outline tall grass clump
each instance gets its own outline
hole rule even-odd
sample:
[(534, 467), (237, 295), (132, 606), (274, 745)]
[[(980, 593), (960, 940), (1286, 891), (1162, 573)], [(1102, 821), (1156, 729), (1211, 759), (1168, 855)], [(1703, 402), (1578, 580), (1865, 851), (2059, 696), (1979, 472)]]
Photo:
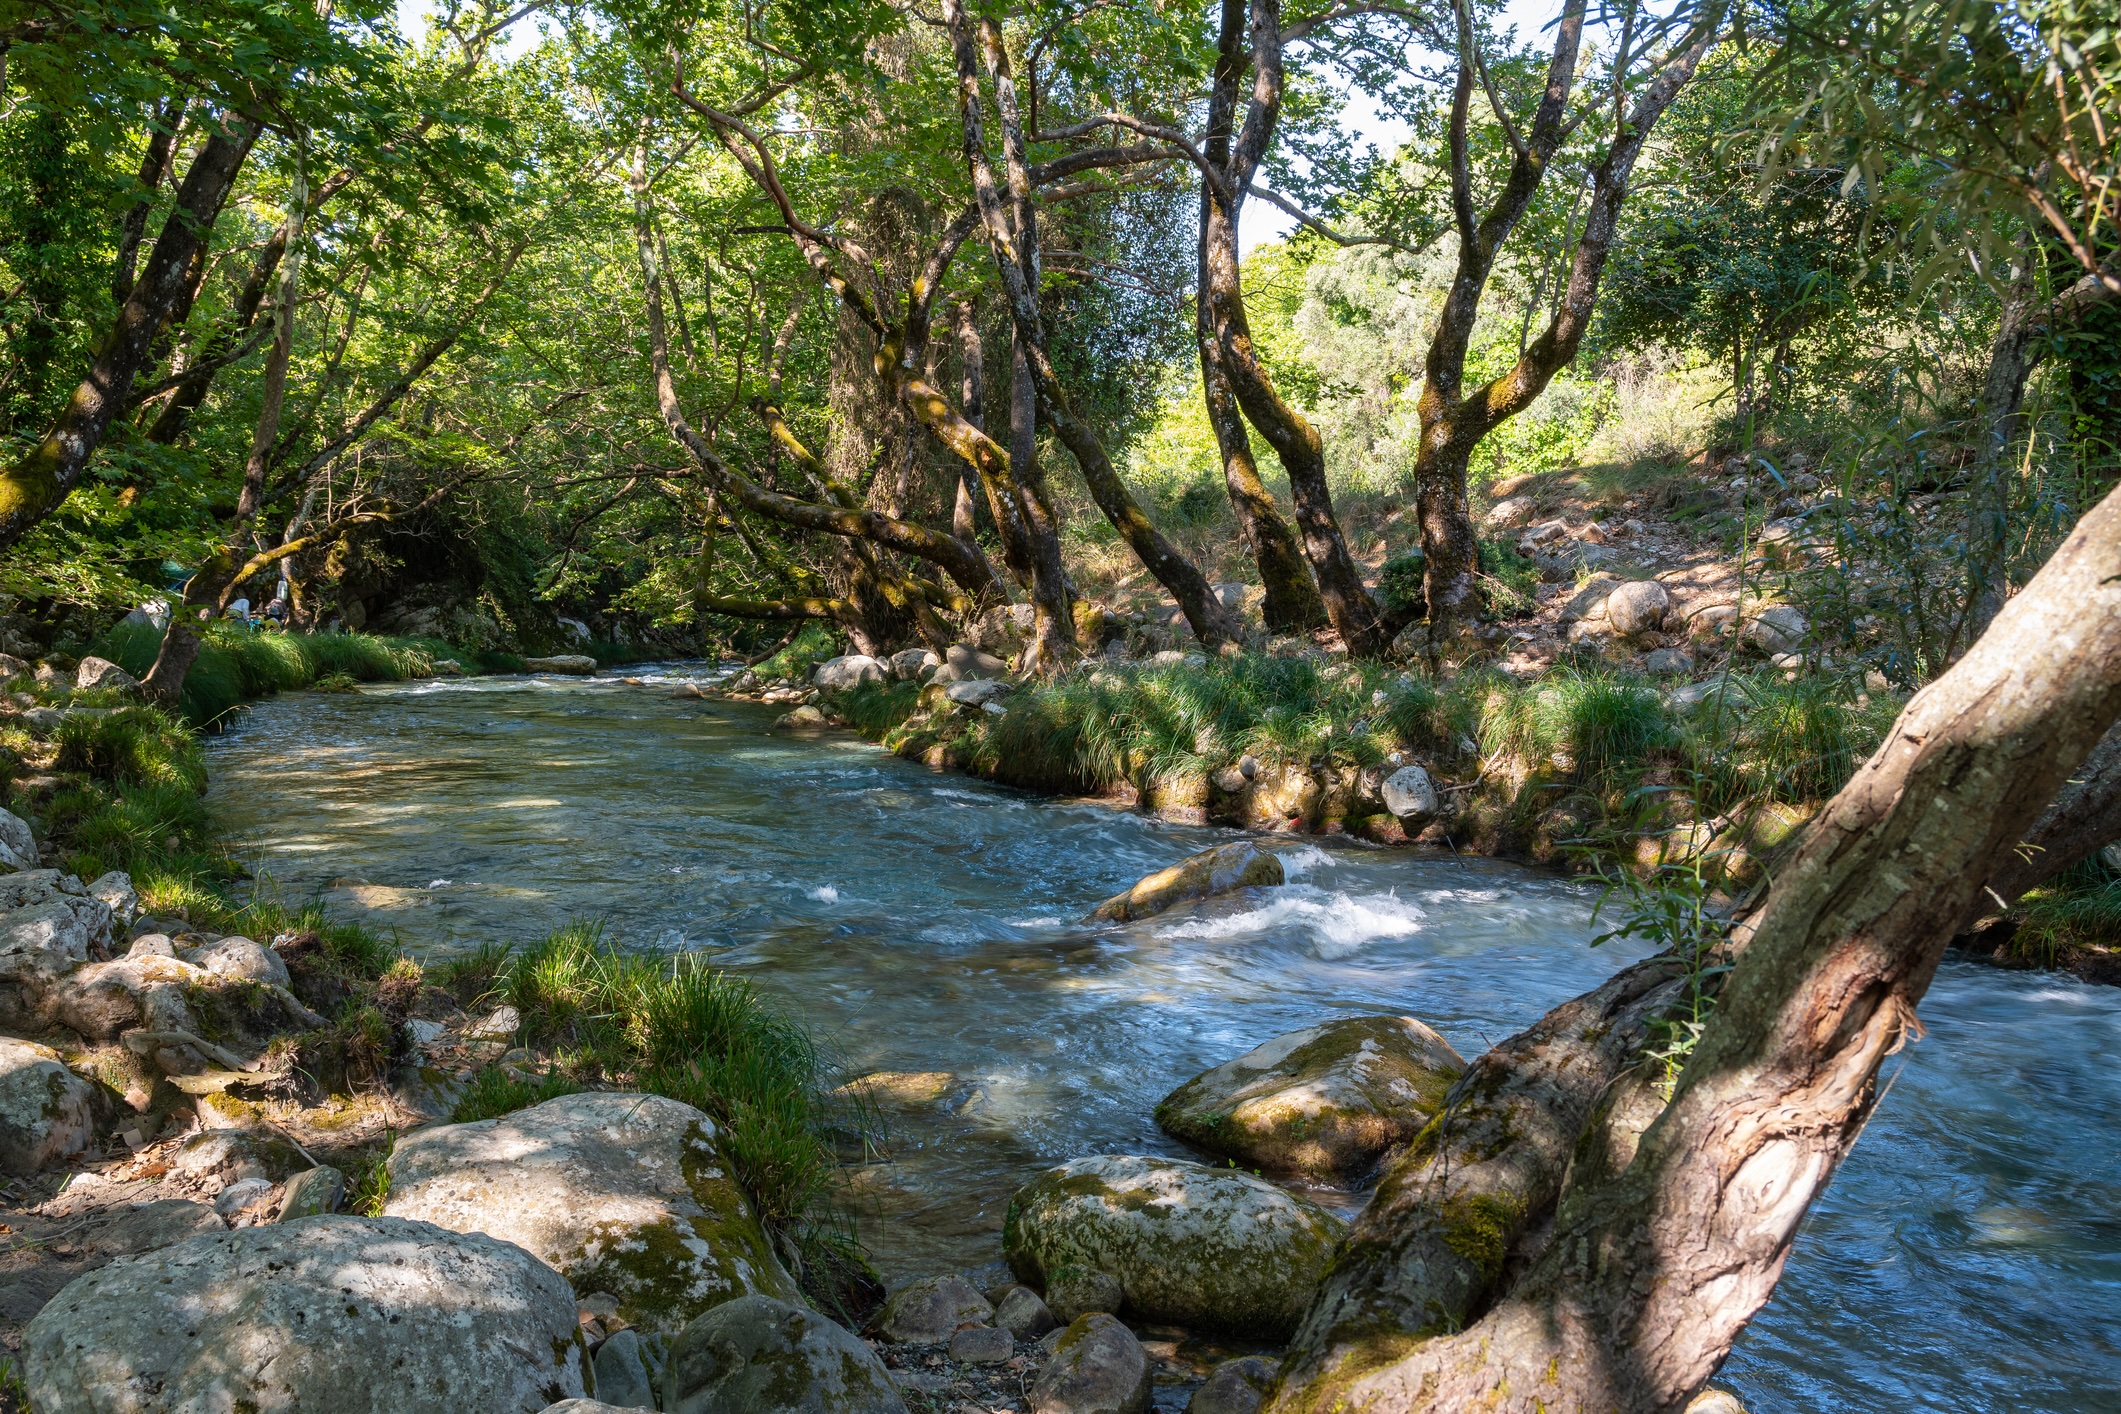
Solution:
[(1848, 685), (1832, 678), (1803, 676), (1789, 683), (1777, 675), (1731, 676), (1720, 711), (1707, 704), (1696, 713), (1689, 747), (1710, 808), (1723, 809), (1745, 798), (1799, 804), (1825, 799), (1841, 788), (1881, 742), (1898, 712), (1898, 703), (1887, 697), (1860, 707), (1850, 700)]
[(1607, 672), (1563, 669), (1529, 685), (1491, 683), (1482, 722), (1481, 743), (1489, 755), (1510, 755), (1534, 764), (1550, 763), (1586, 783), (1603, 788), (1617, 784), (1628, 770), (1642, 766), (1677, 743), (1669, 713), (1658, 691), (1645, 682)]
[[(299, 633), (247, 627), (224, 619), (207, 627), (180, 697), (180, 713), (187, 723), (202, 727), (220, 720), (246, 700), (304, 688), (325, 677), (345, 677), (361, 682), (397, 681), (432, 675), (438, 657), (466, 657), (447, 645), (424, 639), (393, 639), (358, 633)], [(91, 647), (139, 679), (151, 670), (161, 643), (162, 632), (147, 624), (118, 623)]]
[(597, 925), (577, 923), (508, 958), (495, 978), (493, 994), (517, 1008), (529, 1039), (562, 1051), (573, 1068), (627, 1076), (636, 1087), (693, 1105), (717, 1121), (724, 1155), (762, 1220), (800, 1236), (802, 1228), (822, 1221), (837, 1160), (831, 1132), (845, 1124), (839, 1105), (826, 1094), (832, 1068), (801, 1026), (774, 1009), (746, 980), (712, 969), (697, 957), (658, 959), (624, 953), (607, 943)]
[(2097, 856), (2066, 869), (2022, 899), (2017, 908), (2017, 930), (2010, 943), (2013, 954), (2044, 966), (2054, 966), (2064, 953), (2083, 946), (2115, 947), (2121, 940), (2121, 877)]
[(125, 785), (186, 787), (196, 795), (206, 789), (206, 772), (203, 755), (195, 738), (177, 722), (155, 708), (136, 706), (110, 710), (104, 715), (94, 717), (78, 711), (65, 714), (55, 734), (57, 768)]

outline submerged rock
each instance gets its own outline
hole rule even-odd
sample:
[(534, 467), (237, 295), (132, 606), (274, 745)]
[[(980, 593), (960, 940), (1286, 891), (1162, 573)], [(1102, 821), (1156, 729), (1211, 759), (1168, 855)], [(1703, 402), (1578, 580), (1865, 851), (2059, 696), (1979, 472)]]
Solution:
[(143, 1257), (122, 1259), (70, 1283), (27, 1327), (24, 1349), (30, 1405), (42, 1414), (160, 1414), (164, 1411), (250, 1411), (255, 1414), (526, 1414), (583, 1391), (583, 1358), (573, 1294), (559, 1275), (519, 1248), (476, 1234), (453, 1233), (417, 1222), (335, 1216), (199, 1236)]
[(815, 730), (824, 728), (829, 725), (824, 713), (814, 705), (802, 705), (776, 719), (774, 726), (776, 730)]
[(612, 1292), (625, 1319), (649, 1332), (670, 1333), (719, 1303), (754, 1294), (801, 1299), (719, 1154), (717, 1130), (708, 1115), (675, 1101), (650, 1094), (588, 1093), (562, 1097), (500, 1118), (420, 1130), (400, 1140), (389, 1162), (390, 1195), (384, 1212), (517, 1244), (560, 1271), (580, 1290)]
[(1204, 898), (1249, 886), (1273, 886), (1285, 883), (1285, 871), (1279, 858), (1248, 841), (1238, 841), (1210, 849), (1143, 878), (1126, 891), (1104, 902), (1092, 914), (1097, 920), (1127, 921), (1151, 916), (1184, 901)]
[(1155, 1109), (1158, 1124), (1185, 1143), (1269, 1173), (1326, 1182), (1353, 1182), (1370, 1173), (1391, 1149), (1412, 1139), (1432, 1119), (1466, 1064), (1441, 1036), (1417, 1020), (1398, 1017), (1352, 1017), (1323, 1024), (1275, 1038), (1236, 1059), (1198, 1075), (1166, 1096)]
[(692, 1321), (672, 1342), (662, 1376), (663, 1408), (671, 1414), (905, 1414), (905, 1405), (881, 1362), (866, 1344), (823, 1316), (768, 1297), (752, 1296), (726, 1303)]
[(526, 672), (571, 675), (589, 675), (594, 673), (598, 666), (596, 659), (587, 655), (564, 654), (544, 657), (524, 658), (523, 663)]
[(1032, 1414), (1148, 1414), (1152, 1389), (1152, 1369), (1146, 1353), (1131, 1331), (1114, 1316), (1099, 1313), (1080, 1316), (1061, 1333), (1052, 1356), (1039, 1373), (1028, 1402)]
[(1120, 1280), (1128, 1313), (1145, 1319), (1280, 1341), (1292, 1332), (1323, 1277), (1340, 1233), (1340, 1222), (1320, 1207), (1248, 1174), (1194, 1163), (1146, 1156), (1101, 1156), (1075, 1160), (1039, 1175), (1012, 1197), (1005, 1221), (1004, 1252), (1020, 1278), (1035, 1284), (1069, 1266), (1106, 1272)]
[(29, 1175), (80, 1153), (95, 1137), (96, 1088), (72, 1071), (56, 1050), (30, 1042), (0, 1036), (0, 1174)]

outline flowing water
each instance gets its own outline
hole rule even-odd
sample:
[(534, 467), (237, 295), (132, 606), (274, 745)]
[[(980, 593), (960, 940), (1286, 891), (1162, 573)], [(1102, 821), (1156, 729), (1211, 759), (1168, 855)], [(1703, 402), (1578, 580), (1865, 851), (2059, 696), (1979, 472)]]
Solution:
[[(292, 902), (321, 892), (335, 914), (384, 927), (430, 958), (495, 938), (531, 942), (572, 918), (600, 918), (614, 938), (637, 949), (700, 950), (786, 1001), (854, 1072), (922, 1072), (925, 1100), (889, 1110), (890, 1158), (851, 1175), (866, 1242), (892, 1280), (992, 1261), (1009, 1192), (1038, 1167), (1090, 1152), (1182, 1152), (1152, 1124), (1154, 1102), (1176, 1084), (1273, 1036), (1337, 1014), (1388, 1012), (1422, 1017), (1470, 1057), (1642, 953), (1623, 944), (1591, 948), (1593, 890), (1511, 864), (1276, 840), (1293, 881), (1269, 900), (1118, 926), (1085, 926), (1084, 912), (1140, 875), (1226, 836), (934, 773), (842, 736), (803, 740), (767, 734), (775, 709), (669, 696), (667, 686), (516, 678), (399, 685), (349, 696), (299, 695), (262, 703), (212, 747), (213, 803), (250, 860)], [(1806, 1226), (1775, 1299), (1741, 1340), (1723, 1378), (1757, 1414), (1818, 1411), (2121, 1411), (2121, 990), (1947, 962), (1922, 1009), (1929, 1037), (1909, 1051), (1878, 1116)]]

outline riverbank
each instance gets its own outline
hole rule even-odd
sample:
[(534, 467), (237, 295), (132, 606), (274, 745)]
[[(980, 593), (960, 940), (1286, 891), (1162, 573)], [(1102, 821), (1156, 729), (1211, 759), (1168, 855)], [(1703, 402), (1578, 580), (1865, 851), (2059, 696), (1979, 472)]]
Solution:
[[(836, 721), (905, 758), (1048, 794), (1092, 796), (1178, 823), (1223, 825), (1265, 832), (1351, 836), (1384, 846), (1421, 846), (1674, 885), (1735, 900), (1769, 876), (1776, 856), (1875, 748), (1905, 699), (1881, 684), (1742, 661), (1709, 678), (1677, 685), (1605, 663), (1567, 662), (1529, 674), (1489, 665), (1434, 680), (1419, 669), (1336, 660), (1313, 649), (1282, 657), (1251, 653), (1214, 658), (1165, 650), (1146, 660), (1115, 653), (1048, 682), (1012, 682), (998, 659), (961, 647), (949, 665), (922, 654), (822, 664), (811, 681), (740, 674), (723, 690), (731, 697), (794, 707), (782, 725), (795, 731)], [(2005, 967), (2062, 970), (2093, 982), (2121, 983), (2121, 873), (2100, 859), (2071, 869), (1963, 942), (1972, 955)]]

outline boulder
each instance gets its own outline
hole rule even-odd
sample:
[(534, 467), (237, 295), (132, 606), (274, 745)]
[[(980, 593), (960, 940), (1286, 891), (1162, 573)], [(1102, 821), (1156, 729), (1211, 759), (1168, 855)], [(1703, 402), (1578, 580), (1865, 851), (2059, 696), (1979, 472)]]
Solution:
[(1099, 1313), (1080, 1316), (1060, 1335), (1053, 1353), (1034, 1382), (1027, 1406), (1032, 1414), (1148, 1414), (1152, 1389), (1152, 1369), (1146, 1352), (1129, 1329), (1114, 1316)]
[(1060, 1268), (1075, 1266), (1111, 1273), (1124, 1287), (1124, 1310), (1143, 1319), (1278, 1341), (1288, 1338), (1315, 1293), (1340, 1235), (1341, 1223), (1323, 1209), (1247, 1173), (1159, 1157), (1117, 1155), (1078, 1159), (1044, 1172), (1015, 1193), (1005, 1216), (1004, 1253), (1019, 1278), (1036, 1284)]
[(211, 1204), (179, 1199), (162, 1199), (145, 1202), (119, 1212), (106, 1224), (92, 1231), (91, 1240), (97, 1249), (115, 1255), (136, 1255), (169, 1247), (193, 1237), (225, 1231), (226, 1226)]
[(930, 681), (951, 682), (974, 680), (997, 680), (1007, 677), (1007, 664), (1003, 659), (963, 643), (949, 646), (942, 662)]
[(38, 854), (32, 830), (26, 821), (4, 809), (0, 809), (0, 864), (11, 870), (36, 870)]
[(1808, 631), (1808, 623), (1803, 614), (1793, 606), (1778, 604), (1765, 607), (1745, 626), (1744, 635), (1746, 642), (1766, 653), (1772, 655), (1796, 651), (1802, 644)]
[(586, 647), (593, 639), (592, 631), (586, 623), (580, 620), (563, 616), (556, 619), (557, 625), (571, 643)]
[(33, 667), (28, 661), (9, 652), (0, 652), (0, 681), (10, 682), (19, 678), (30, 677), (33, 673)]
[(596, 1393), (609, 1404), (624, 1408), (654, 1408), (655, 1401), (648, 1370), (638, 1334), (628, 1327), (611, 1334), (596, 1351), (594, 1363)]
[(1488, 510), (1482, 519), (1482, 524), (1491, 529), (1515, 529), (1528, 525), (1536, 511), (1536, 504), (1533, 498), (1526, 496), (1513, 496), (1498, 502)]
[(672, 1342), (662, 1375), (663, 1409), (671, 1414), (905, 1414), (905, 1406), (885, 1368), (868, 1346), (820, 1314), (764, 1296), (752, 1296), (726, 1302), (692, 1321)]
[(1231, 1061), (1200, 1074), (1168, 1094), (1156, 1108), (1156, 1121), (1169, 1133), (1195, 1147), (1267, 1173), (1322, 1182), (1356, 1182), (1374, 1170), (1389, 1151), (1411, 1140), (1441, 1108), (1446, 1094), (1465, 1069), (1465, 1062), (1435, 1031), (1410, 1017), (1372, 1016), (1341, 1019), (1280, 1036)]
[(650, 1333), (672, 1333), (706, 1309), (738, 1297), (762, 1293), (792, 1301), (801, 1299), (720, 1156), (715, 1123), (699, 1110), (657, 1095), (587, 1093), (562, 1097), (496, 1119), (432, 1127), (401, 1138), (389, 1161), (390, 1188), (385, 1213), (515, 1243), (557, 1269), (581, 1291), (605, 1291), (617, 1296), (619, 1314)]
[(1014, 1286), (995, 1307), (994, 1322), (1021, 1340), (1037, 1340), (1055, 1328), (1059, 1323), (1045, 1302), (1030, 1287)]
[(1623, 583), (1613, 576), (1600, 574), (1585, 583), (1562, 609), (1559, 615), (1560, 622), (1566, 623), (1603, 618), (1610, 595)]
[(654, 1414), (654, 1405), (630, 1406), (615, 1405), (595, 1398), (575, 1398), (558, 1402), (548, 1406), (540, 1414), (639, 1414), (645, 1410), (647, 1414)]
[(1125, 1290), (1119, 1278), (1106, 1271), (1077, 1264), (1067, 1264), (1046, 1272), (1045, 1300), (1055, 1319), (1056, 1325), (1070, 1323), (1084, 1315), (1094, 1313), (1116, 1314), (1125, 1303)]
[(186, 960), (218, 976), (285, 987), (289, 986), (289, 974), (284, 962), (274, 951), (246, 937), (229, 936), (198, 949)]
[(71, 1283), (28, 1325), (24, 1343), (28, 1402), (43, 1414), (162, 1414), (166, 1411), (250, 1411), (254, 1414), (526, 1414), (583, 1391), (583, 1357), (573, 1296), (563, 1279), (528, 1254), (503, 1242), (400, 1220), (333, 1216), (203, 1235), (142, 1257), (120, 1259)]
[(1248, 841), (1239, 841), (1209, 849), (1147, 876), (1127, 890), (1102, 903), (1093, 913), (1093, 918), (1106, 921), (1127, 921), (1155, 915), (1181, 902), (1213, 896), (1249, 886), (1276, 886), (1285, 883), (1285, 870), (1279, 858)]
[(814, 685), (824, 691), (846, 691), (865, 683), (882, 683), (890, 677), (890, 669), (886, 663), (868, 655), (856, 654), (831, 658), (820, 664), (813, 674)]
[(587, 655), (564, 654), (551, 656), (524, 658), (523, 663), (526, 672), (533, 673), (572, 675), (589, 675), (594, 673), (598, 666), (596, 659)]
[(1004, 679), (968, 679), (949, 683), (943, 689), (943, 696), (952, 703), (979, 708), (998, 703), (1014, 690), (1014, 684)]
[(138, 895), (127, 872), (112, 870), (100, 876), (87, 886), (88, 895), (104, 904), (110, 911), (113, 922), (113, 935), (130, 926), (139, 913)]
[(49, 970), (60, 971), (87, 958), (89, 949), (107, 947), (111, 937), (111, 906), (92, 895), (78, 879), (55, 869), (31, 869), (0, 876), (0, 955), (37, 956)]
[(286, 1184), (275, 1219), (282, 1222), (337, 1212), (345, 1191), (345, 1177), (339, 1169), (329, 1165), (319, 1165), (290, 1178)]
[(1401, 768), (1385, 779), (1381, 786), (1381, 797), (1386, 809), (1401, 820), (1415, 819), (1424, 821), (1434, 818), (1440, 810), (1440, 797), (1432, 780), (1425, 769), (1416, 763)]
[(915, 648), (900, 651), (889, 658), (888, 662), (891, 678), (900, 681), (918, 681), (923, 671), (929, 668), (939, 668), (943, 660), (932, 651), (924, 648)]
[(878, 1321), (878, 1329), (891, 1343), (934, 1344), (946, 1342), (963, 1326), (986, 1324), (996, 1314), (993, 1306), (970, 1283), (955, 1275), (917, 1279), (894, 1293), (886, 1303)]
[(822, 710), (814, 705), (802, 705), (776, 718), (773, 726), (778, 730), (815, 730), (824, 728), (829, 724)]
[(1680, 677), (1691, 674), (1694, 668), (1694, 659), (1683, 650), (1674, 648), (1660, 648), (1649, 653), (1645, 660), (1645, 670), (1653, 676)]
[(101, 657), (91, 655), (82, 659), (76, 668), (75, 688), (83, 690), (112, 689), (130, 691), (136, 690), (141, 686), (137, 680), (116, 663)]
[(176, 958), (144, 954), (81, 967), (63, 980), (54, 993), (51, 1011), (57, 1020), (89, 1039), (107, 1042), (136, 1027), (151, 1032), (182, 1032), (197, 1036), (199, 1028), (186, 999), (186, 988), (208, 983), (214, 975)]
[(1613, 588), (1604, 601), (1606, 618), (1614, 632), (1626, 636), (1653, 631), (1662, 627), (1671, 602), (1665, 586), (1653, 580), (1625, 582)]
[(33, 1042), (0, 1037), (0, 1174), (30, 1175), (82, 1152), (95, 1138), (97, 1090), (65, 1064), (58, 1052)]
[(1276, 1362), (1259, 1356), (1248, 1356), (1222, 1362), (1213, 1369), (1205, 1382), (1193, 1395), (1187, 1407), (1187, 1414), (1258, 1414), (1278, 1372)]

